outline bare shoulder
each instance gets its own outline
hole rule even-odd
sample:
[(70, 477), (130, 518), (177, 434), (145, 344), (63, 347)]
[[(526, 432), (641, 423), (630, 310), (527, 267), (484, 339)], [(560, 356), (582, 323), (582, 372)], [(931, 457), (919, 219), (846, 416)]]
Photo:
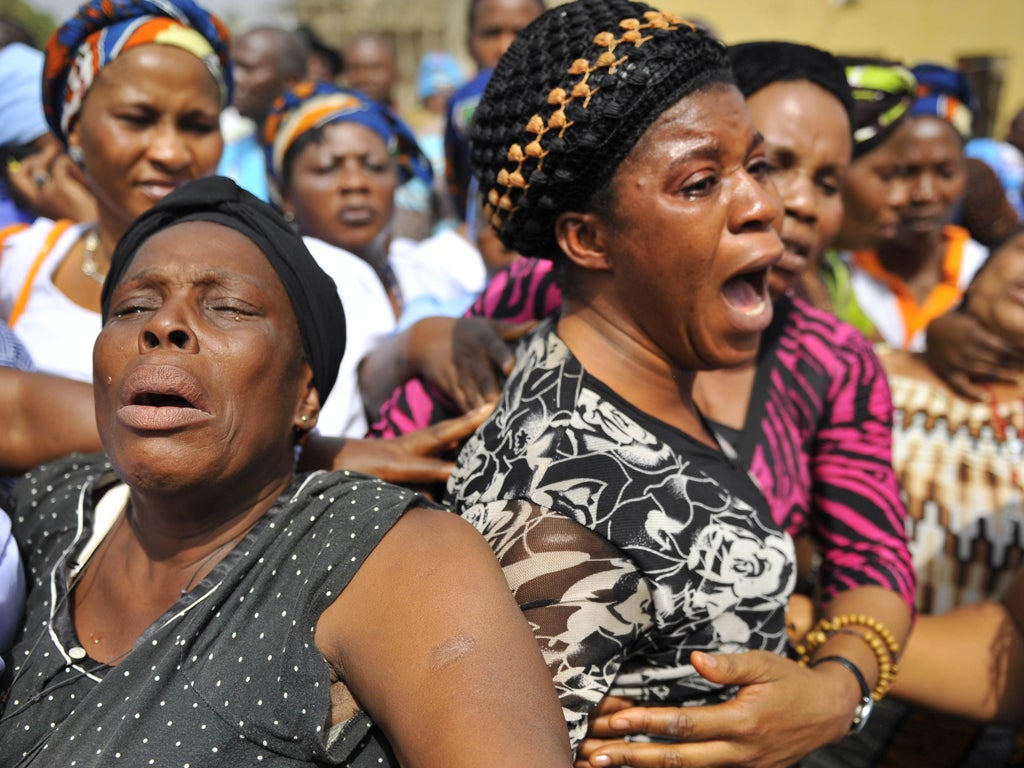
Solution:
[(496, 556), (483, 536), (471, 524), (452, 512), (443, 509), (415, 507), (408, 510), (395, 524), (364, 564), (353, 583), (365, 574), (366, 581), (377, 578), (384, 579), (379, 588), (391, 589), (402, 580), (415, 581), (417, 589), (441, 589), (449, 593), (467, 591), (467, 598), (480, 593), (488, 583), (505, 585)]
[(393, 537), (395, 545), (419, 548), (443, 548), (444, 544), (459, 545), (490, 551), (484, 539), (472, 525), (451, 511), (444, 509), (421, 507), (415, 507), (410, 509), (397, 521), (389, 535)]
[[(430, 613), (438, 603), (456, 596), (469, 602), (492, 599), (496, 592), (509, 592), (494, 554), (481, 535), (468, 523), (448, 510), (415, 506), (405, 512), (368, 556), (345, 589), (321, 616), (320, 628), (331, 630), (330, 636), (340, 643), (361, 641), (350, 633), (353, 626), (367, 626), (380, 627), (393, 622), (425, 620), (420, 614)], [(321, 648), (330, 659), (331, 648)], [(318, 640), (327, 637), (318, 630)]]

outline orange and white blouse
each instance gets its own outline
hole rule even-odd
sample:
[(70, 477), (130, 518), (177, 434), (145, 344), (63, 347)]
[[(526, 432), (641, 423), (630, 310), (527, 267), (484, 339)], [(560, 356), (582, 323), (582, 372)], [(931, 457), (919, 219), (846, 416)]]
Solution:
[(893, 348), (920, 351), (925, 347), (925, 329), (930, 321), (946, 313), (961, 301), (964, 291), (977, 271), (988, 257), (988, 249), (972, 239), (965, 228), (949, 225), (943, 231), (946, 241), (946, 252), (943, 262), (942, 277), (923, 304), (919, 304), (904, 281), (884, 268), (875, 251), (856, 251), (851, 256), (851, 285), (857, 302), (866, 317), (873, 323), (880, 338)]

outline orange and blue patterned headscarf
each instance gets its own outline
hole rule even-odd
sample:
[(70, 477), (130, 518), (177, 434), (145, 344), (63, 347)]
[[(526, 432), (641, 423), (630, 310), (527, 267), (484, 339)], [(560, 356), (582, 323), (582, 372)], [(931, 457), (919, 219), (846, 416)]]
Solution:
[(229, 104), (233, 85), (228, 51), (229, 33), (222, 21), (190, 0), (90, 0), (80, 7), (77, 13), (54, 32), (47, 46), (43, 88), (43, 105), (47, 121), (53, 131), (66, 142), (68, 133), (98, 72), (123, 52), (143, 44), (161, 44), (174, 46), (192, 53), (204, 63), (219, 86), (222, 106)]
[(285, 92), (275, 102), (265, 123), (264, 134), (268, 171), (279, 193), (284, 181), (284, 164), (288, 151), (302, 135), (335, 122), (355, 122), (372, 130), (383, 138), (397, 167), (400, 180), (403, 184), (416, 177), (428, 185), (432, 185), (433, 173), (429, 161), (418, 145), (411, 129), (387, 107), (356, 91), (321, 82), (303, 81)]
[(920, 64), (913, 67), (912, 71), (917, 81), (917, 97), (911, 109), (911, 114), (933, 116), (948, 121), (965, 142), (971, 138), (974, 112), (976, 105), (975, 97), (966, 75), (960, 71), (936, 64)]

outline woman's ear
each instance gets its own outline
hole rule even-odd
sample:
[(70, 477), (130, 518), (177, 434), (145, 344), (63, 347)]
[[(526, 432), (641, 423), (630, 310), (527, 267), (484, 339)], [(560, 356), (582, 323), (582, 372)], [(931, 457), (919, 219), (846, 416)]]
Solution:
[(76, 121), (72, 127), (68, 135), (68, 142), (67, 153), (76, 167), (81, 171), (85, 171), (85, 161), (84, 154), (81, 148), (78, 126), (80, 121)]
[(605, 223), (596, 213), (583, 213), (568, 211), (559, 215), (555, 223), (555, 237), (562, 251), (571, 262), (580, 268), (596, 271), (608, 271), (613, 267), (606, 248)]
[(282, 193), (280, 207), (283, 217), (290, 223), (294, 223), (295, 219), (294, 207), (288, 198)]
[(318, 392), (313, 383), (312, 372), (308, 362), (303, 362), (305, 389), (298, 404), (293, 423), (296, 432), (303, 433), (309, 432), (316, 426), (321, 408), (320, 399)]

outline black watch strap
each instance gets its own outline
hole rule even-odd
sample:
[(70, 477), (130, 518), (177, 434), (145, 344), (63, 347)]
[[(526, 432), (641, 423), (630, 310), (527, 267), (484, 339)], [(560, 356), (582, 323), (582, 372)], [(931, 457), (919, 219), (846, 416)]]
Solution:
[(859, 733), (865, 726), (871, 713), (874, 702), (866, 680), (857, 666), (852, 662), (844, 657), (837, 655), (830, 655), (815, 660), (808, 666), (813, 667), (826, 662), (831, 662), (839, 664), (849, 670), (855, 677), (860, 687), (861, 699), (855, 710), (849, 733)]

